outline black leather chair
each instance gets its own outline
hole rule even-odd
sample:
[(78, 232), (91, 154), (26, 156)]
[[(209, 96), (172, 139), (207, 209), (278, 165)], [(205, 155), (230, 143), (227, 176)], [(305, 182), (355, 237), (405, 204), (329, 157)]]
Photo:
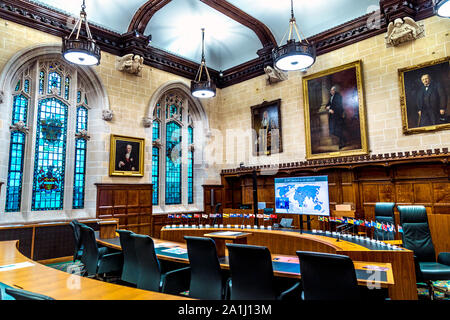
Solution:
[(189, 291), (189, 296), (197, 299), (214, 300), (220, 300), (225, 298), (226, 278), (222, 272), (219, 261), (214, 240), (210, 238), (186, 236), (184, 238), (186, 241), (191, 271)]
[(130, 235), (134, 232), (127, 230), (121, 230), (119, 229), (115, 231), (119, 234), (121, 247), (122, 249), (124, 260), (122, 272), (121, 276), (121, 280), (134, 285), (137, 285), (139, 267), (134, 242), (134, 238)]
[(111, 252), (105, 247), (99, 248), (96, 241), (94, 230), (86, 225), (80, 225), (80, 232), (82, 244), (84, 248), (84, 251), (81, 262), (85, 265), (87, 276), (101, 278), (101, 275), (106, 275), (107, 273), (120, 272), (123, 265), (123, 256), (122, 252)]
[(133, 234), (130, 234), (134, 241), (139, 269), (137, 283), (137, 288), (171, 294), (178, 294), (189, 289), (190, 269), (191, 268), (187, 267), (163, 273), (155, 251), (153, 240), (148, 235)]
[[(380, 202), (375, 204), (375, 221), (380, 223), (391, 224), (395, 225), (394, 211), (395, 203)], [(380, 240), (394, 240), (394, 233), (376, 229), (374, 231), (374, 238)]]
[(425, 282), (430, 290), (430, 298), (434, 299), (434, 290), (440, 288), (434, 287), (432, 281), (439, 280), (450, 280), (450, 252), (440, 252), (436, 262), (436, 252), (433, 244), (429, 227), (427, 214), (424, 206), (397, 206), (400, 216), (400, 222), (403, 230), (402, 237), (403, 247), (414, 252), (416, 271), (416, 278), (417, 282)]
[(352, 261), (348, 256), (324, 253), (301, 251), (295, 252), (299, 256), (301, 279), (303, 290), (302, 296), (304, 300), (359, 300), (361, 297), (361, 292), (358, 286), (354, 266)]
[(5, 288), (5, 293), (11, 296), (16, 300), (56, 300), (52, 298), (41, 294), (35, 293), (20, 289), (12, 288)]
[(298, 282), (287, 290), (280, 293), (276, 286), (272, 263), (271, 255), (267, 247), (238, 244), (226, 244), (229, 254), (229, 262), (231, 274), (231, 280), (229, 285), (230, 289), (230, 300), (279, 300), (286, 299), (292, 295), (298, 296), (297, 290), (300, 291), (300, 283)]
[(74, 243), (74, 248), (73, 261), (80, 260), (83, 253), (83, 247), (81, 242), (80, 231), (80, 224), (81, 223), (76, 220), (72, 220), (69, 224), (72, 229), (73, 233)]

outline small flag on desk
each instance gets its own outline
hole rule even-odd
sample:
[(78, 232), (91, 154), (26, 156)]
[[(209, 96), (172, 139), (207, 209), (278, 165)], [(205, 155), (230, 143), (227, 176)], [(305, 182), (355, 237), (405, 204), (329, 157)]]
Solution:
[(220, 215), (219, 213), (214, 216), (217, 218), (221, 218), (221, 213)]
[(270, 218), (272, 219), (276, 219), (277, 217), (278, 216), (274, 214), (270, 214)]
[(217, 215), (213, 214), (210, 214), (209, 217), (211, 218), (213, 218)]
[(383, 229), (382, 228), (382, 227), (381, 223), (377, 222), (376, 223), (375, 228), (379, 230)]
[(188, 214), (187, 217), (188, 218), (192, 218), (193, 217), (192, 214)]
[(178, 214), (174, 217), (178, 218), (181, 218), (181, 215)]
[(322, 216), (318, 216), (318, 221), (324, 221), (324, 217)]
[(328, 217), (324, 217), (324, 221), (327, 222), (329, 221), (329, 218)]
[(240, 213), (236, 214), (236, 217), (240, 217), (238, 218), (242, 217), (242, 214), (238, 214)]
[(251, 218), (255, 218), (255, 214), (249, 214), (250, 219)]
[(396, 232), (395, 225), (394, 224), (390, 224), (389, 227), (389, 231), (395, 233)]
[(200, 218), (200, 214), (194, 214), (194, 218)]
[(168, 217), (169, 218), (174, 218), (174, 215), (173, 214), (169, 214)]
[(187, 218), (187, 215), (185, 214), (181, 214), (182, 219), (183, 218)]
[(402, 226), (398, 225), (398, 229), (397, 227), (399, 233), (403, 233), (403, 229)]
[(206, 214), (202, 214), (202, 218), (203, 218), (207, 219), (208, 217), (208, 215)]
[(264, 218), (264, 215), (262, 214), (257, 214), (257, 218)]
[(229, 218), (230, 217), (229, 214), (224, 213), (223, 216), (223, 218)]

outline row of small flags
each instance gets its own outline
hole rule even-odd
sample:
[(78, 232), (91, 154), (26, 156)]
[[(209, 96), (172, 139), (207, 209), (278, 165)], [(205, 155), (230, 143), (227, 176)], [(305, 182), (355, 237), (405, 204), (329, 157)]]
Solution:
[[(348, 218), (329, 217), (323, 216), (319, 216), (317, 221), (328, 222), (332, 222), (348, 224), (359, 226), (367, 227), (385, 231), (388, 232), (396, 232), (396, 229), (394, 224), (375, 222), (377, 221), (370, 221), (358, 219)], [(399, 233), (403, 233), (403, 231), (402, 226), (398, 225), (397, 226), (397, 230)]]
[[(227, 218), (255, 218), (255, 214), (241, 214), (237, 213), (225, 214), (227, 213), (221, 214), (217, 213), (218, 214), (170, 214), (169, 213), (168, 218), (188, 218), (186, 219), (195, 218), (205, 218), (203, 219), (212, 218), (222, 218), (220, 217)], [(272, 214), (257, 214), (256, 217), (257, 218), (272, 219), (276, 219), (278, 215)]]

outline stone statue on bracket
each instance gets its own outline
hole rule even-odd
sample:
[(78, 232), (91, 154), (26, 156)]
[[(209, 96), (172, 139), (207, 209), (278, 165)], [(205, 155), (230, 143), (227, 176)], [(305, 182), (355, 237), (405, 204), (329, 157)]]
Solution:
[(144, 58), (139, 55), (136, 55), (132, 53), (128, 54), (127, 54), (122, 57), (117, 57), (116, 62), (116, 69), (120, 71), (126, 72), (134, 75), (141, 76), (143, 67)]
[(406, 42), (415, 40), (421, 38), (425, 36), (423, 24), (416, 23), (412, 18), (406, 17), (402, 19), (400, 18), (395, 19), (394, 22), (390, 22), (388, 26), (387, 33), (385, 37), (387, 47), (393, 47)]
[(278, 82), (283, 81), (288, 79), (288, 73), (278, 69), (275, 67), (268, 66), (263, 69), (268, 76), (267, 80), (269, 84), (273, 84)]
[(143, 120), (143, 125), (146, 129), (147, 128), (151, 127), (153, 122), (152, 118), (148, 117), (143, 117), (142, 122)]
[(9, 127), (11, 132), (18, 131), (23, 133), (28, 134), (29, 130), (29, 129), (23, 121), (19, 121)]

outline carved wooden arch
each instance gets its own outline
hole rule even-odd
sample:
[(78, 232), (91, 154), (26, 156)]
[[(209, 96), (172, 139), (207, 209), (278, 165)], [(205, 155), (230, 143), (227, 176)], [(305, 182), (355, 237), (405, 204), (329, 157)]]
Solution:
[[(257, 36), (262, 44), (263, 47), (277, 46), (275, 38), (267, 26), (258, 20), (249, 15), (243, 11), (224, 0), (199, 0), (202, 2), (239, 23), (251, 29)], [(149, 0), (139, 8), (133, 17), (128, 28), (128, 32), (136, 31), (143, 34), (150, 20), (156, 12), (162, 8), (172, 0)]]
[(150, 20), (155, 13), (171, 1), (172, 0), (149, 0), (138, 9), (132, 19), (130, 23), (128, 28), (128, 32), (138, 31), (138, 33), (143, 34)]

